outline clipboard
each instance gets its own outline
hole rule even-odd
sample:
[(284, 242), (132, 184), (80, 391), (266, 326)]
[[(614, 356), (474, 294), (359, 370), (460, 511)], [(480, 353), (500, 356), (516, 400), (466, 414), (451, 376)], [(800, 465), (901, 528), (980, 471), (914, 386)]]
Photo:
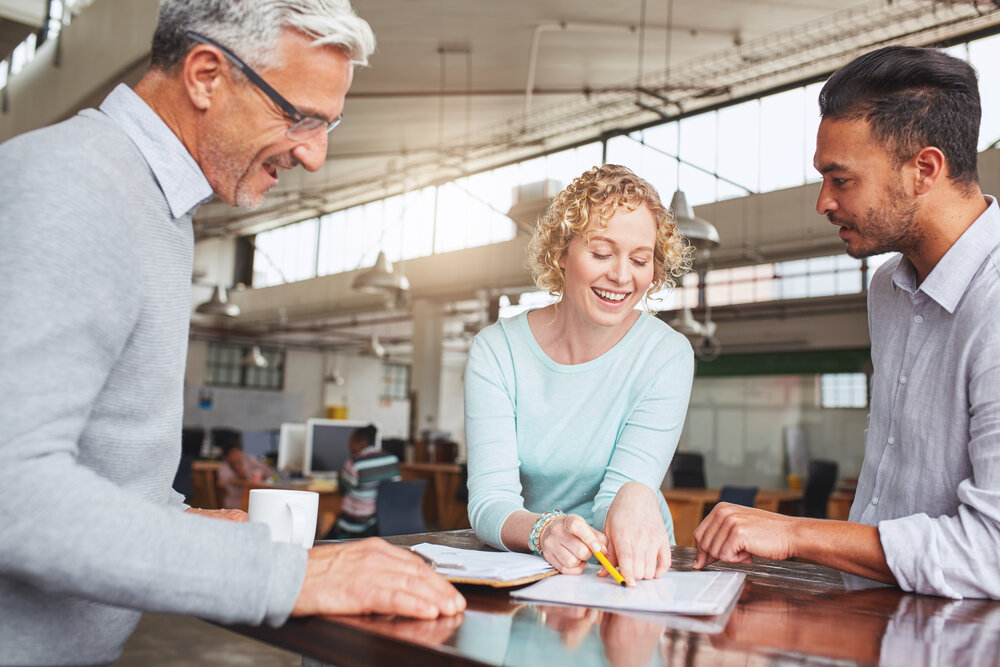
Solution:
[(472, 550), (422, 543), (409, 548), (426, 561), (442, 576), (452, 583), (489, 586), (495, 588), (509, 588), (537, 582), (558, 573), (545, 559), (534, 555), (508, 552)]
[(508, 580), (482, 579), (471, 577), (465, 577), (445, 574), (441, 573), (449, 582), (457, 584), (465, 584), (489, 586), (495, 588), (506, 588), (519, 586), (536, 582), (559, 573), (555, 570), (547, 572), (544, 572)]

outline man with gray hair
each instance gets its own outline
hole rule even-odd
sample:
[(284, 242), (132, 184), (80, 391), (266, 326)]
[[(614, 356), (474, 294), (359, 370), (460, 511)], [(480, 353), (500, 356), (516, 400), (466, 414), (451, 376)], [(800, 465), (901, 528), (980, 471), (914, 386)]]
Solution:
[(466, 602), (415, 555), (376, 539), (308, 550), (272, 542), (266, 525), (245, 523), (246, 514), (193, 510), (170, 487), (179, 459), (193, 251), (192, 214), (214, 193), (233, 206), (256, 207), (284, 170), (300, 165), (314, 172), (326, 159), (327, 133), (338, 124), (355, 64), (364, 64), (375, 46), (371, 30), (345, 0), (163, 0), (152, 49), (152, 68), (133, 90), (121, 84), (100, 105), (59, 124), (23, 135), (0, 145), (0, 267), (1, 338), (5, 353), (0, 373), (0, 456), (5, 476), (0, 506), (0, 664), (93, 664), (114, 662), (143, 611), (191, 614), (220, 622), (281, 625), (291, 616), (324, 613), (392, 613), (424, 618), (460, 613)]

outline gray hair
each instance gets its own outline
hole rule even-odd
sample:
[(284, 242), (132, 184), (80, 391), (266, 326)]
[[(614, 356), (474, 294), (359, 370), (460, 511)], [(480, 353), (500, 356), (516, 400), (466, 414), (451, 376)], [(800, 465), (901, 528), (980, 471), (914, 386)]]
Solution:
[(348, 0), (161, 0), (158, 23), (152, 40), (152, 67), (166, 71), (172, 69), (181, 62), (193, 44), (184, 33), (189, 30), (214, 40), (231, 49), (254, 68), (268, 69), (279, 66), (277, 44), (284, 29), (292, 29), (312, 37), (316, 46), (332, 46), (342, 51), (357, 65), (367, 65), (368, 57), (375, 49), (375, 37), (368, 23), (356, 15)]

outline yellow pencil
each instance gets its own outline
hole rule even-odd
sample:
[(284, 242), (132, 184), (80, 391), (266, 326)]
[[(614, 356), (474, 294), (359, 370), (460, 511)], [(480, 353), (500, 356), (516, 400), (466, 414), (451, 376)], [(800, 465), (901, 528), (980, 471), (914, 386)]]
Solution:
[(601, 564), (609, 573), (621, 586), (626, 587), (627, 585), (626, 581), (618, 571), (607, 559), (601, 552), (593, 551), (592, 552)]

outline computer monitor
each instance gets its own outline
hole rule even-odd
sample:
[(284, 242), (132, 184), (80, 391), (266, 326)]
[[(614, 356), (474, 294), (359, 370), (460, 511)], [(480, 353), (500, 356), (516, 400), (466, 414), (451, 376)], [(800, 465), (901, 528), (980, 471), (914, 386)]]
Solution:
[(279, 449), (279, 431), (275, 429), (270, 430), (252, 431), (242, 431), (242, 444), (243, 450), (246, 454), (250, 454), (259, 459), (271, 458), (273, 460)]
[(287, 470), (301, 473), (305, 470), (306, 425), (301, 423), (282, 423), (279, 430), (278, 454), (277, 467), (279, 472)]
[(305, 466), (304, 474), (315, 477), (336, 477), (350, 454), (349, 445), (350, 437), (357, 429), (372, 425), (376, 426), (375, 445), (381, 446), (381, 433), (378, 426), (369, 421), (320, 419), (315, 418), (306, 420)]

